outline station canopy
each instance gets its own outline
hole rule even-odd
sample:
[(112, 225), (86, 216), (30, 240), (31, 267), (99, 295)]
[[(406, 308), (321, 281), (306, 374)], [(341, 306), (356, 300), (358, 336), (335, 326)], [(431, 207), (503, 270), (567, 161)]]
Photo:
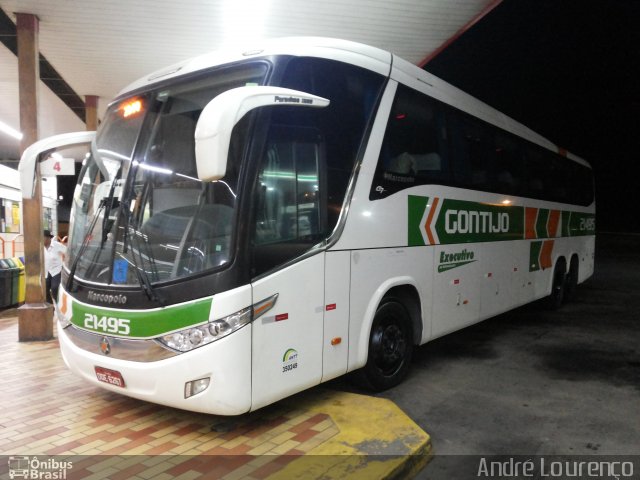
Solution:
[[(39, 41), (41, 78), (39, 96), (39, 137), (85, 129), (83, 102), (86, 95), (97, 95), (99, 118), (114, 95), (132, 81), (160, 68), (221, 48), (255, 47), (264, 39), (293, 36), (318, 36), (339, 38), (364, 43), (390, 51), (418, 65), (501, 2), (494, 0), (328, 0), (321, 2), (282, 0), (112, 0), (0, 0), (0, 121), (19, 131), (18, 68), (15, 52), (15, 12), (37, 15), (39, 22)], [(0, 130), (0, 160), (17, 160), (19, 156), (19, 141)]]

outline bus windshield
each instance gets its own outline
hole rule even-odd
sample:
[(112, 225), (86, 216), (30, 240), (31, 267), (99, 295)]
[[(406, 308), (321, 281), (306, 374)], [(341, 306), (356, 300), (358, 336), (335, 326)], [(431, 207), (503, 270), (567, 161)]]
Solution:
[[(240, 152), (231, 145), (225, 177), (215, 182), (202, 182), (197, 177), (194, 148), (194, 132), (200, 113), (210, 100), (224, 91), (241, 86), (263, 84), (267, 68), (266, 64), (258, 63), (222, 69), (215, 75), (210, 74), (204, 79), (187, 81), (125, 99), (112, 105), (109, 110), (79, 177), (72, 206), (72, 221), (66, 265), (72, 277), (105, 284), (148, 286), (155, 282), (166, 281), (225, 266), (231, 261), (240, 161)], [(244, 136), (243, 124), (239, 124), (235, 134), (238, 139)]]

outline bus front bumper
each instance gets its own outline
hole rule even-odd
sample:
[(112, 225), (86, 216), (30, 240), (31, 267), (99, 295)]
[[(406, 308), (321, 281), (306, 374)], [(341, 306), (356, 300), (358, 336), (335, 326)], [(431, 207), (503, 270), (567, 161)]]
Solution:
[[(152, 362), (140, 362), (111, 358), (107, 355), (93, 353), (79, 347), (72, 341), (64, 328), (58, 322), (58, 336), (63, 359), (70, 370), (90, 383), (114, 392), (154, 403), (196, 412), (223, 415), (237, 415), (247, 412), (251, 409), (251, 325), (246, 326), (228, 336), (210, 344), (179, 355)], [(209, 378), (209, 385), (205, 390), (185, 399), (188, 389), (186, 383)], [(110, 380), (119, 373), (124, 383), (124, 387), (105, 383), (105, 371), (112, 372), (107, 374)], [(102, 380), (97, 378), (99, 372)]]

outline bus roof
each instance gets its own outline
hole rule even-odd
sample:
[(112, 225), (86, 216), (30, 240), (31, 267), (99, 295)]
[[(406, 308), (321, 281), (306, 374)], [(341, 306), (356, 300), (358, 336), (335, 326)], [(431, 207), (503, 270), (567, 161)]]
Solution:
[(351, 41), (320, 37), (287, 37), (278, 39), (267, 40), (253, 48), (232, 48), (222, 49), (178, 63), (141, 78), (129, 85), (119, 93), (117, 97), (175, 78), (205, 69), (249, 59), (280, 55), (307, 56), (331, 59), (359, 66), (406, 83), (426, 92), (433, 97), (514, 134), (557, 153), (562, 153), (568, 158), (589, 167), (589, 163), (577, 156), (566, 151), (517, 121), (454, 86), (411, 63), (382, 49)]
[(354, 42), (330, 38), (316, 37), (286, 37), (278, 39), (268, 40), (254, 47), (240, 49), (236, 48), (223, 49), (199, 56), (157, 71), (134, 82), (120, 92), (119, 97), (131, 91), (137, 90), (174, 77), (178, 77), (205, 69), (249, 59), (279, 55), (308, 56), (332, 59), (360, 66), (386, 76), (389, 75), (392, 56), (389, 52), (377, 48)]

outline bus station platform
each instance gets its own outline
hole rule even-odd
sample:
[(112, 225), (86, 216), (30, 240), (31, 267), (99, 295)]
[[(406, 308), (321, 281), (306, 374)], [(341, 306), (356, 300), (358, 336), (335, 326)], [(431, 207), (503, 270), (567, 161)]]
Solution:
[[(360, 478), (365, 479), (410, 478), (418, 473), (430, 459), (431, 449), (430, 437), (389, 400), (317, 387), (254, 412), (236, 417), (225, 417), (189, 412), (152, 404), (116, 394), (90, 385), (73, 375), (64, 365), (56, 339), (46, 342), (18, 343), (17, 310), (0, 312), (0, 363), (3, 367), (0, 384), (0, 456), (37, 456), (41, 463), (50, 458), (73, 465), (65, 474), (68, 479), (173, 479), (213, 478), (217, 479)], [(0, 462), (0, 477), (7, 473), (7, 462)]]

